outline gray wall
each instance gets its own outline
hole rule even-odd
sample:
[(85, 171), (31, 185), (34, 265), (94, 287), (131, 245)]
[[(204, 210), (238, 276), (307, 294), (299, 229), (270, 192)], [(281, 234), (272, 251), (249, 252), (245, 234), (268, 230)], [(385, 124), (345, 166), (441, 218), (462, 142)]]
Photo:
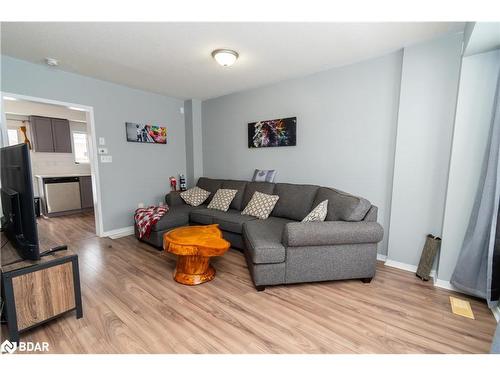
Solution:
[[(379, 207), (379, 222), (387, 229), (389, 221), (390, 205), (401, 69), (402, 53), (397, 52), (376, 59), (257, 89), (208, 100), (202, 103), (203, 147), (204, 174), (208, 177), (250, 179), (255, 168), (277, 169), (277, 181), (316, 184), (335, 187), (366, 198)], [(297, 116), (297, 146), (265, 149), (249, 149), (247, 145), (247, 122), (291, 116)], [(385, 238), (378, 250), (384, 254), (387, 242)]]
[(460, 67), (463, 35), (454, 34), (406, 48), (404, 52), (396, 149), (389, 235), (388, 259), (414, 266), (418, 264), (425, 237), (429, 233), (441, 236), (449, 164)]
[[(179, 110), (183, 105), (183, 101), (122, 86), (7, 57), (2, 55), (2, 91), (75, 103), (93, 107), (97, 137), (106, 137), (106, 146), (113, 157), (113, 163), (99, 165), (102, 200), (103, 227), (105, 231), (133, 225), (133, 212), (139, 202), (150, 204), (158, 204), (169, 187), (168, 177), (186, 171), (184, 118)], [(132, 122), (153, 123), (167, 126), (168, 145), (129, 143), (125, 137), (125, 121)]]
[(186, 175), (188, 187), (193, 187), (199, 177), (203, 176), (203, 163), (202, 138), (201, 100), (193, 99), (184, 101), (184, 103), (186, 138)]
[(443, 226), (443, 237), (438, 274), (440, 280), (449, 281), (454, 270), (463, 242), (468, 225), (478, 187), (482, 164), (485, 157), (486, 148), (491, 122), (497, 80), (500, 69), (500, 50), (464, 57), (462, 65), (457, 111), (454, 133), (444, 221)]

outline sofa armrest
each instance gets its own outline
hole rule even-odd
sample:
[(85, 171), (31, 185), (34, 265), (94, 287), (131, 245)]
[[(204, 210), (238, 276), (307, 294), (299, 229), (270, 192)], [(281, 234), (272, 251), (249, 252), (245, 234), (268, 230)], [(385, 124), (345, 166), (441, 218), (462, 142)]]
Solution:
[(286, 246), (310, 246), (333, 245), (348, 244), (371, 243), (377, 243), (381, 241), (383, 237), (383, 229), (381, 225), (375, 222), (355, 222), (333, 221), (326, 221), (322, 222), (294, 222), (286, 224), (283, 234), (283, 244)]
[(165, 199), (165, 203), (170, 207), (178, 206), (181, 205), (185, 204), (181, 197), (180, 196), (180, 191), (171, 191), (170, 193), (166, 194)]

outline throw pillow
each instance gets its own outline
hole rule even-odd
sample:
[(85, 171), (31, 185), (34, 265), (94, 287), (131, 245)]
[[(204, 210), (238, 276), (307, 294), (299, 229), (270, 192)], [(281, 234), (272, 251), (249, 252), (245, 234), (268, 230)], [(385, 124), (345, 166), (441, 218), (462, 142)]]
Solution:
[(231, 203), (239, 190), (227, 189), (218, 189), (214, 195), (212, 199), (207, 208), (219, 210), (223, 211), (227, 211), (229, 208)]
[(275, 178), (276, 174), (276, 170), (263, 170), (255, 169), (254, 175), (253, 176), (252, 181), (263, 182), (273, 182)]
[(188, 204), (192, 206), (198, 206), (202, 204), (209, 196), (210, 192), (207, 191), (198, 187), (194, 187), (194, 188), (189, 189), (181, 193), (180, 192), (180, 197)]
[(302, 221), (303, 222), (307, 222), (324, 221), (327, 215), (328, 201), (329, 200), (324, 200), (317, 205)]
[(248, 204), (242, 212), (241, 215), (248, 215), (256, 217), (260, 219), (264, 219), (268, 218), (277, 202), (280, 196), (274, 195), (270, 195), (262, 193), (256, 191), (253, 195), (251, 199)]

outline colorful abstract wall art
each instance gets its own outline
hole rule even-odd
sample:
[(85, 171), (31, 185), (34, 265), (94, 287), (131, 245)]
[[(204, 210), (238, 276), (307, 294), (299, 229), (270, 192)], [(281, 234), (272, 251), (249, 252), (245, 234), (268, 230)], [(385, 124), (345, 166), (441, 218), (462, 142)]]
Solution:
[(126, 134), (128, 142), (152, 143), (163, 144), (167, 144), (167, 131), (166, 127), (159, 126), (146, 124), (138, 124), (134, 123), (126, 122)]
[(248, 124), (248, 147), (251, 148), (276, 147), (287, 146), (296, 146), (296, 117), (291, 117), (289, 118), (278, 119), (261, 121)]

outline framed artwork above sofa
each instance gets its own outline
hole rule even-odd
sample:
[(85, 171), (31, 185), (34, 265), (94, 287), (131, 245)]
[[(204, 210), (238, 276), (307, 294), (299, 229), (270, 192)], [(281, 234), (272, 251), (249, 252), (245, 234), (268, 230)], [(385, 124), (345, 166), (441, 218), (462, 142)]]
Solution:
[(288, 118), (267, 120), (250, 123), (248, 125), (248, 147), (251, 148), (277, 147), (288, 146), (296, 146), (296, 133), (297, 117), (290, 117)]

